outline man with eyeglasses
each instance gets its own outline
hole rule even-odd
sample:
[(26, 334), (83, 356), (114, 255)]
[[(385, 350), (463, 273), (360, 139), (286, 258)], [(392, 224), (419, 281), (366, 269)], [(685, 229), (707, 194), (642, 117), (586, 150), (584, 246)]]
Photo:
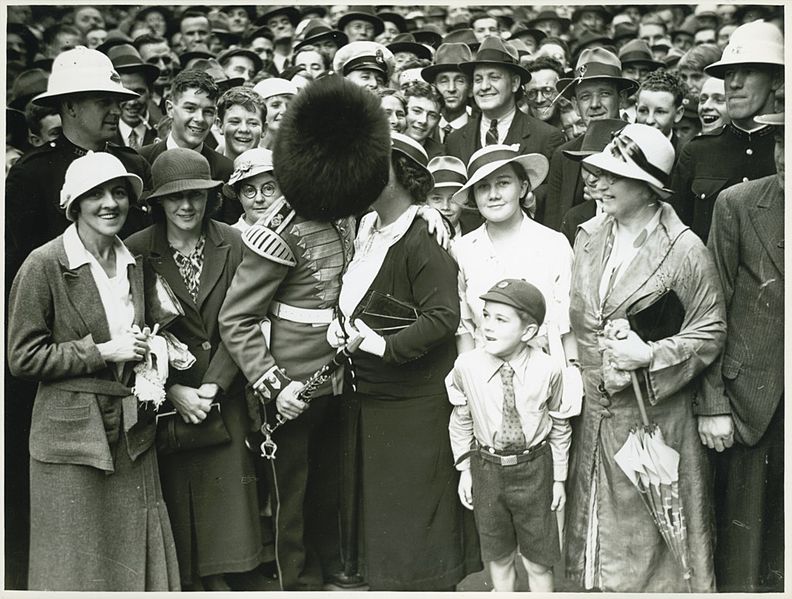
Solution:
[(145, 34), (136, 38), (133, 43), (144, 63), (156, 66), (159, 70), (159, 75), (153, 83), (149, 101), (149, 111), (156, 123), (163, 114), (163, 102), (178, 68), (178, 60), (165, 39), (151, 34)]
[(525, 86), (525, 97), (528, 109), (530, 115), (554, 127), (561, 128), (559, 104), (553, 102), (558, 94), (556, 87), (557, 82), (564, 75), (562, 65), (552, 58), (546, 57), (539, 57), (526, 66), (532, 77)]

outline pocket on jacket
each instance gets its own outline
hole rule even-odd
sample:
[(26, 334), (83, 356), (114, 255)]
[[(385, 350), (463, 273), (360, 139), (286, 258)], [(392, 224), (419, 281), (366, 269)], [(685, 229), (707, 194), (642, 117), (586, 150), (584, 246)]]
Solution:
[(53, 407), (50, 416), (51, 420), (67, 422), (78, 421), (87, 419), (90, 415), (90, 405), (85, 406)]
[(741, 362), (729, 356), (724, 356), (722, 363), (722, 376), (727, 379), (732, 380), (736, 379), (738, 376), (742, 366)]
[(692, 192), (697, 200), (705, 200), (714, 199), (726, 185), (728, 183), (728, 179), (724, 178), (714, 178), (700, 177), (693, 180), (691, 186)]

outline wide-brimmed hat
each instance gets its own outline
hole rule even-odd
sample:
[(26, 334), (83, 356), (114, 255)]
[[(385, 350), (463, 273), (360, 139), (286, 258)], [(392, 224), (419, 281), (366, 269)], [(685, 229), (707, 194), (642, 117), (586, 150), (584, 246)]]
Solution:
[(582, 13), (587, 11), (594, 12), (602, 16), (606, 24), (609, 24), (613, 19), (613, 14), (603, 5), (586, 5), (575, 8), (572, 15), (572, 22), (577, 23), (581, 17)]
[(146, 199), (149, 203), (154, 199), (183, 191), (212, 189), (222, 185), (222, 181), (212, 180), (210, 166), (207, 159), (197, 151), (184, 148), (174, 148), (165, 151), (156, 158), (151, 167), (153, 190)]
[(663, 198), (669, 197), (673, 192), (668, 187), (675, 156), (673, 145), (661, 131), (651, 126), (640, 124), (627, 124), (601, 152), (584, 158), (583, 163), (623, 177), (646, 182)]
[(342, 31), (352, 20), (361, 20), (366, 21), (372, 24), (374, 28), (374, 37), (380, 35), (384, 30), (384, 22), (375, 13), (372, 7), (368, 6), (354, 6), (351, 10), (340, 17), (337, 24), (338, 29)]
[(316, 43), (320, 41), (329, 40), (335, 43), (339, 48), (348, 43), (348, 38), (343, 32), (331, 28), (322, 21), (318, 19), (312, 19), (303, 30), (302, 34), (303, 38), (294, 47), (295, 52), (301, 49), (302, 47)]
[(252, 89), (265, 100), (271, 97), (282, 95), (296, 95), (299, 91), (296, 85), (291, 81), (281, 78), (274, 77), (259, 81)]
[(218, 38), (223, 45), (237, 44), (241, 39), (241, 33), (232, 32), (230, 28), (228, 15), (222, 12), (213, 12), (209, 14), (210, 28), (211, 33)]
[(612, 38), (614, 43), (624, 39), (632, 39), (637, 38), (639, 31), (639, 27), (631, 22), (627, 23), (620, 23), (615, 26)]
[(591, 120), (582, 139), (580, 150), (563, 150), (562, 153), (568, 158), (575, 161), (580, 161), (586, 157), (602, 151), (612, 139), (613, 135), (625, 127), (627, 122), (617, 119), (603, 119), (599, 120)]
[(460, 63), (459, 67), (462, 72), (472, 78), (476, 66), (481, 65), (493, 65), (505, 68), (519, 75), (523, 85), (532, 79), (530, 72), (521, 65), (519, 61), (519, 56), (516, 51), (508, 47), (504, 41), (498, 37), (487, 37), (483, 41), (472, 61)]
[(245, 43), (249, 43), (256, 38), (263, 37), (271, 41), (274, 41), (274, 35), (270, 29), (266, 26), (260, 26), (258, 27), (251, 27), (244, 33), (242, 38)]
[(556, 21), (560, 24), (562, 31), (567, 29), (570, 24), (570, 20), (559, 16), (554, 10), (542, 10), (533, 18), (526, 23), (529, 28), (536, 28), (537, 24), (543, 21), (547, 21), (552, 20)]
[(144, 21), (146, 16), (150, 13), (157, 12), (163, 16), (166, 23), (171, 23), (173, 16), (172, 11), (163, 6), (149, 5), (141, 8), (134, 16), (134, 20), (139, 21)]
[(657, 69), (664, 66), (664, 63), (654, 60), (652, 52), (647, 42), (640, 39), (628, 41), (619, 51), (618, 57), (623, 67), (629, 64), (640, 64), (649, 66), (650, 68)]
[(126, 73), (141, 72), (149, 84), (153, 83), (160, 75), (160, 70), (157, 66), (143, 62), (138, 50), (133, 46), (129, 44), (119, 44), (111, 47), (107, 50), (107, 54), (116, 70), (119, 74)]
[(721, 79), (725, 78), (725, 71), (733, 65), (746, 64), (758, 64), (783, 67), (784, 63), (784, 42), (783, 35), (776, 25), (762, 21), (754, 21), (740, 26), (733, 32), (720, 60), (704, 68), (704, 72), (708, 75)]
[(678, 34), (687, 35), (693, 40), (698, 27), (696, 19), (694, 15), (688, 15), (679, 26), (674, 28), (669, 32), (669, 36), (672, 41)]
[(577, 57), (586, 49), (597, 47), (613, 47), (615, 50), (615, 41), (606, 34), (593, 32), (585, 29), (578, 37), (575, 44), (571, 49), (571, 53), (573, 57)]
[(584, 81), (593, 80), (602, 80), (613, 81), (622, 90), (627, 90), (630, 94), (638, 88), (638, 82), (622, 76), (622, 65), (617, 56), (611, 52), (602, 48), (584, 49), (579, 58), (572, 78), (561, 78), (555, 85), (560, 94), (567, 98), (571, 96), (576, 86)]
[(428, 167), (429, 159), (425, 149), (419, 142), (404, 134), (396, 132), (391, 132), (391, 139), (392, 151), (397, 152), (409, 158), (414, 164), (422, 169), (431, 176), (432, 174)]
[(231, 58), (235, 56), (242, 56), (250, 59), (253, 63), (255, 72), (260, 71), (263, 67), (263, 62), (259, 55), (254, 52), (253, 51), (241, 48), (233, 48), (223, 51), (217, 58), (218, 63), (222, 66)]
[(109, 153), (88, 151), (84, 156), (79, 157), (70, 163), (65, 174), (63, 185), (60, 192), (60, 208), (65, 211), (65, 215), (68, 220), (73, 221), (70, 209), (73, 203), (81, 196), (95, 187), (117, 178), (124, 178), (128, 180), (132, 187), (135, 200), (140, 198), (143, 187), (143, 181), (139, 176), (133, 173), (129, 173), (118, 158)]
[(400, 33), (407, 32), (408, 28), (407, 23), (403, 16), (397, 13), (390, 11), (378, 11), (377, 16), (384, 22), (389, 22), (394, 24)]
[(234, 161), (234, 169), (227, 183), (223, 185), (223, 194), (227, 197), (232, 198), (236, 197), (233, 187), (235, 184), (263, 173), (274, 172), (273, 152), (265, 148), (252, 148), (239, 155)]
[(429, 46), (434, 50), (436, 50), (443, 43), (443, 35), (437, 27), (433, 25), (427, 25), (419, 29), (412, 31), (412, 34), (417, 42)]
[(72, 49), (62, 52), (54, 59), (52, 71), (47, 83), (47, 91), (33, 98), (33, 103), (44, 106), (51, 105), (66, 96), (78, 93), (91, 92), (101, 92), (127, 100), (138, 98), (138, 94), (123, 87), (120, 76), (107, 56), (101, 52), (82, 46), (78, 46)]
[(469, 62), (473, 59), (473, 55), (470, 49), (466, 44), (460, 43), (443, 43), (437, 50), (434, 59), (434, 64), (424, 67), (421, 71), (422, 78), (429, 83), (433, 83), (438, 74), (445, 71), (451, 71), (462, 72), (458, 65), (464, 62)]
[(49, 73), (42, 69), (34, 68), (22, 72), (14, 79), (9, 96), (8, 105), (12, 108), (19, 110), (24, 111), (27, 104), (32, 98), (46, 91)]
[(441, 43), (462, 43), (468, 46), (469, 49), (474, 52), (477, 51), (481, 44), (475, 34), (472, 28), (467, 27), (461, 28), (451, 31), (444, 36)]
[(233, 77), (229, 78), (220, 64), (215, 58), (208, 59), (202, 58), (198, 58), (191, 67), (191, 70), (198, 70), (204, 72), (209, 75), (222, 93), (233, 87), (240, 86), (245, 83), (244, 77)]
[(513, 162), (519, 163), (525, 171), (532, 189), (536, 189), (545, 179), (549, 170), (549, 162), (543, 154), (534, 153), (519, 155), (519, 144), (508, 145), (500, 144), (492, 144), (478, 150), (470, 157), (467, 168), (469, 178), (463, 187), (458, 190), (455, 195), (464, 195), (477, 183), (502, 167)]
[(112, 29), (107, 32), (105, 40), (95, 49), (107, 55), (110, 49), (116, 46), (126, 44), (133, 44), (133, 39), (123, 31), (119, 29)]
[(369, 69), (381, 72), (387, 81), (390, 77), (394, 63), (393, 53), (386, 47), (376, 42), (370, 41), (355, 41), (344, 46), (336, 53), (333, 62), (333, 69), (335, 73), (344, 76), (355, 70)]
[(186, 68), (191, 61), (195, 59), (216, 59), (216, 55), (209, 50), (207, 45), (203, 44), (192, 50), (186, 51), (179, 55), (179, 61), (182, 68)]
[(427, 168), (432, 174), (435, 182), (433, 186), (446, 188), (451, 187), (455, 187), (459, 188), (463, 187), (467, 180), (467, 170), (464, 162), (460, 159), (454, 156), (441, 155), (433, 158), (428, 163)]
[(432, 60), (432, 50), (423, 44), (417, 42), (415, 37), (410, 33), (404, 33), (398, 35), (386, 46), (394, 55), (399, 52), (408, 52), (413, 54), (420, 59)]
[(297, 25), (301, 19), (299, 10), (293, 6), (273, 6), (258, 18), (255, 23), (257, 25), (267, 25), (267, 21), (271, 18), (280, 15), (286, 16), (293, 26)]
[(536, 44), (537, 44), (547, 37), (546, 33), (540, 30), (527, 25), (525, 22), (519, 22), (512, 28), (510, 37), (508, 41), (512, 41), (521, 37), (522, 36), (529, 36), (533, 38)]

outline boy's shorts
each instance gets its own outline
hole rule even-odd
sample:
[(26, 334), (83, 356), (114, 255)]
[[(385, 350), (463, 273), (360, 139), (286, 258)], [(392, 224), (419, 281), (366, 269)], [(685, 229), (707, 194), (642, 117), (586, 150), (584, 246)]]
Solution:
[(519, 547), (520, 553), (531, 562), (551, 568), (560, 558), (560, 553), (556, 514), (551, 510), (553, 478), (553, 463), (549, 444), (536, 449), (532, 459), (513, 465), (504, 466), (487, 460), (478, 453), (471, 455), (471, 468), (474, 515), (480, 538), (482, 559), (486, 562), (502, 559)]

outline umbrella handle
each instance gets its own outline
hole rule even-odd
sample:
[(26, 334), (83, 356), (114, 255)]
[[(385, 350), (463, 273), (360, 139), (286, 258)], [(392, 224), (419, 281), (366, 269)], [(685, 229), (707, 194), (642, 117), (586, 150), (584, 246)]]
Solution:
[(630, 371), (630, 376), (633, 388), (636, 398), (642, 422), (647, 427), (650, 425), (643, 397), (640, 388), (636, 373), (636, 371)]

